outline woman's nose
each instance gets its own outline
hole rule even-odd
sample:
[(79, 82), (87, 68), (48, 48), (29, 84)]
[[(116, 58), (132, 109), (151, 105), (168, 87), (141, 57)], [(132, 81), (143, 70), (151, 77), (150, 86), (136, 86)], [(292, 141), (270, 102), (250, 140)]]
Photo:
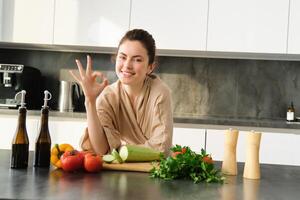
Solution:
[(132, 68), (130, 59), (129, 59), (125, 60), (125, 61), (123, 66), (127, 68), (128, 69)]

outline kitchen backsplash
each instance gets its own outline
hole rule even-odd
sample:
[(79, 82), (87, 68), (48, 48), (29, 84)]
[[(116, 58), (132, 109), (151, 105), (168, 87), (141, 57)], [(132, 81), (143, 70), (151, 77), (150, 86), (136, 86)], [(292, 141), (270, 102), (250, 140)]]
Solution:
[[(300, 62), (292, 61), (243, 60), (233, 59), (198, 58), (176, 57), (159, 57), (158, 60), (159, 65), (156, 71), (171, 89), (173, 97), (174, 115), (178, 117), (193, 117), (202, 116), (244, 118), (285, 118), (287, 106), (293, 100), (296, 111), (300, 115)], [(46, 88), (52, 92), (54, 97), (53, 107), (56, 107), (59, 90), (59, 79), (65, 76), (61, 69), (76, 69), (75, 58), (80, 59), (85, 65), (86, 59), (86, 53), (59, 52), (28, 50), (0, 49), (0, 63), (15, 63), (38, 68), (46, 78), (45, 84)], [(94, 69), (105, 71), (111, 83), (115, 81), (114, 64), (111, 59), (111, 55), (105, 54), (91, 54), (93, 58)]]

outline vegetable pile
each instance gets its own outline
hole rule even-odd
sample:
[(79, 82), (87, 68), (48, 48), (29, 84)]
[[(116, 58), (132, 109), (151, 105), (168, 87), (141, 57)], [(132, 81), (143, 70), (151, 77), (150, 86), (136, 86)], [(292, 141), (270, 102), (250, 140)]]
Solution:
[(209, 183), (212, 182), (223, 183), (224, 178), (219, 170), (215, 168), (212, 158), (202, 149), (200, 154), (193, 152), (190, 148), (186, 146), (182, 147), (179, 144), (171, 148), (172, 156), (165, 158), (161, 156), (160, 164), (159, 167), (154, 167), (151, 171), (151, 178), (160, 178), (166, 180), (179, 179), (183, 178), (186, 179), (190, 179), (194, 181), (194, 183), (198, 183), (204, 181)]
[(57, 168), (60, 169), (60, 168), (67, 172), (73, 172), (78, 171), (83, 169), (85, 171), (93, 173), (100, 172), (102, 168), (102, 156), (100, 156), (90, 152), (78, 151), (73, 148), (70, 144), (55, 144), (52, 149), (51, 152), (51, 164)]

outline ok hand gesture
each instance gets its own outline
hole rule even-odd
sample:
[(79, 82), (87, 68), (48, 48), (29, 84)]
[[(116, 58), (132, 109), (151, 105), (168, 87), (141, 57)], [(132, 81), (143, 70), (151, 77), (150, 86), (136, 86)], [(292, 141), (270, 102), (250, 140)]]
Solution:
[[(103, 90), (108, 84), (108, 80), (107, 79), (101, 72), (97, 71), (93, 71), (92, 66), (92, 60), (90, 56), (88, 54), (87, 59), (87, 64), (86, 69), (85, 71), (81, 63), (78, 59), (76, 59), (76, 63), (78, 68), (79, 74), (77, 74), (73, 73), (70, 69), (70, 72), (73, 77), (81, 86), (83, 90), (85, 97), (85, 101), (95, 102), (97, 97)], [(98, 83), (96, 79), (97, 79), (98, 76), (102, 81), (101, 83)]]

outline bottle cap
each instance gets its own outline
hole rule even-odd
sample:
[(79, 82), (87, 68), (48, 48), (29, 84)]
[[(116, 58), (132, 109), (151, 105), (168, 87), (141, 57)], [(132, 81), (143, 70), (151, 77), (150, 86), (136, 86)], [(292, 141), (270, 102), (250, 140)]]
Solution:
[(17, 100), (17, 98), (20, 94), (21, 96), (21, 100), (20, 104), (21, 104), (20, 108), (25, 108), (26, 103), (25, 102), (25, 98), (26, 92), (27, 91), (23, 90), (19, 92), (15, 95), (15, 100)]
[(49, 107), (47, 105), (48, 102), (52, 97), (51, 93), (47, 90), (45, 90), (44, 93), (44, 105), (41, 107), (45, 108)]

